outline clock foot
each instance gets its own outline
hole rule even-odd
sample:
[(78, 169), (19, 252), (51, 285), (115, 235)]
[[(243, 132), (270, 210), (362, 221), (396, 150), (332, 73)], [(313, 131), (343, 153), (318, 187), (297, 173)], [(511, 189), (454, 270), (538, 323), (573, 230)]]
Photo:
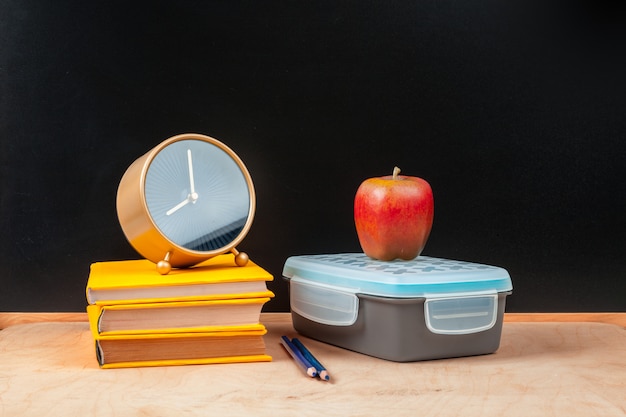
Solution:
[(164, 259), (158, 262), (156, 266), (156, 269), (159, 274), (164, 275), (168, 274), (171, 270), (171, 265), (169, 261), (171, 253), (172, 252), (167, 252)]
[(240, 252), (233, 248), (231, 251), (235, 256), (235, 261), (236, 265), (242, 267), (246, 265), (248, 263), (249, 259), (248, 255), (244, 252)]

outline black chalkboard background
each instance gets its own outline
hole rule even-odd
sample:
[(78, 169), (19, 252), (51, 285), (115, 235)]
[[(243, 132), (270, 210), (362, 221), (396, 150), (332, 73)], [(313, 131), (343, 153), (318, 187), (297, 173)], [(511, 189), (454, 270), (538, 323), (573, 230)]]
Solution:
[(279, 275), (288, 255), (360, 251), (351, 215), (354, 192), (364, 178), (389, 174), (394, 166), (430, 182), (435, 192), (435, 222), (425, 255), (488, 263), (506, 268), (513, 278), (514, 294), (508, 298), (507, 311), (626, 311), (626, 106), (624, 8), (596, 2), (398, 0), (394, 1), (62, 1), (2, 0), (0, 10), (0, 311), (83, 311), (85, 304), (84, 290), (91, 261), (139, 258), (122, 234), (114, 207), (117, 185), (128, 164), (163, 140), (178, 133), (195, 132), (214, 136), (234, 149), (250, 169), (258, 194), (256, 218), (250, 233), (239, 248), (277, 277), (270, 287), (276, 294), (266, 311), (286, 311), (289, 307), (287, 287)]

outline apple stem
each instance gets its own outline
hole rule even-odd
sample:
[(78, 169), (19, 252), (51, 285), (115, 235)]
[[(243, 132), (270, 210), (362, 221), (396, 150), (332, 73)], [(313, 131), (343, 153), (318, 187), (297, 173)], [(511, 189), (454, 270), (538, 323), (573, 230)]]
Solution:
[(392, 177), (393, 180), (397, 180), (398, 178), (398, 174), (399, 174), (401, 170), (396, 166), (395, 168), (394, 166)]

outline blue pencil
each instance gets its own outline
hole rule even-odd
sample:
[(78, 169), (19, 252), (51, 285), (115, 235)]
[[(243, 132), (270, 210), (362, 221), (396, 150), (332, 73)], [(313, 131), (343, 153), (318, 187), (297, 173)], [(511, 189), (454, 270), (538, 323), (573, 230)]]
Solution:
[(300, 365), (309, 376), (314, 377), (317, 375), (316, 368), (310, 364), (300, 351), (286, 336), (281, 336), (281, 342), (285, 348), (295, 361), (299, 365)]
[(293, 337), (292, 342), (300, 351), (303, 355), (315, 368), (319, 377), (322, 379), (327, 381), (330, 380), (330, 376), (328, 372), (325, 368), (313, 355), (304, 345), (299, 339)]

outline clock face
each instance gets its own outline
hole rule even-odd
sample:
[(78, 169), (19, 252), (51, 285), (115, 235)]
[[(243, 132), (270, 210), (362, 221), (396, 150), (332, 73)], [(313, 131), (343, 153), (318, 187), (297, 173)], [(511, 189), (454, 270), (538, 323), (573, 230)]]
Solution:
[(175, 244), (191, 251), (204, 252), (214, 252), (230, 245), (240, 234), (251, 216), (251, 200), (253, 193), (247, 172), (231, 155), (217, 145), (206, 141), (194, 139), (186, 139), (171, 143), (159, 151), (149, 164), (145, 177), (144, 194), (148, 211), (155, 225), (165, 237)]

